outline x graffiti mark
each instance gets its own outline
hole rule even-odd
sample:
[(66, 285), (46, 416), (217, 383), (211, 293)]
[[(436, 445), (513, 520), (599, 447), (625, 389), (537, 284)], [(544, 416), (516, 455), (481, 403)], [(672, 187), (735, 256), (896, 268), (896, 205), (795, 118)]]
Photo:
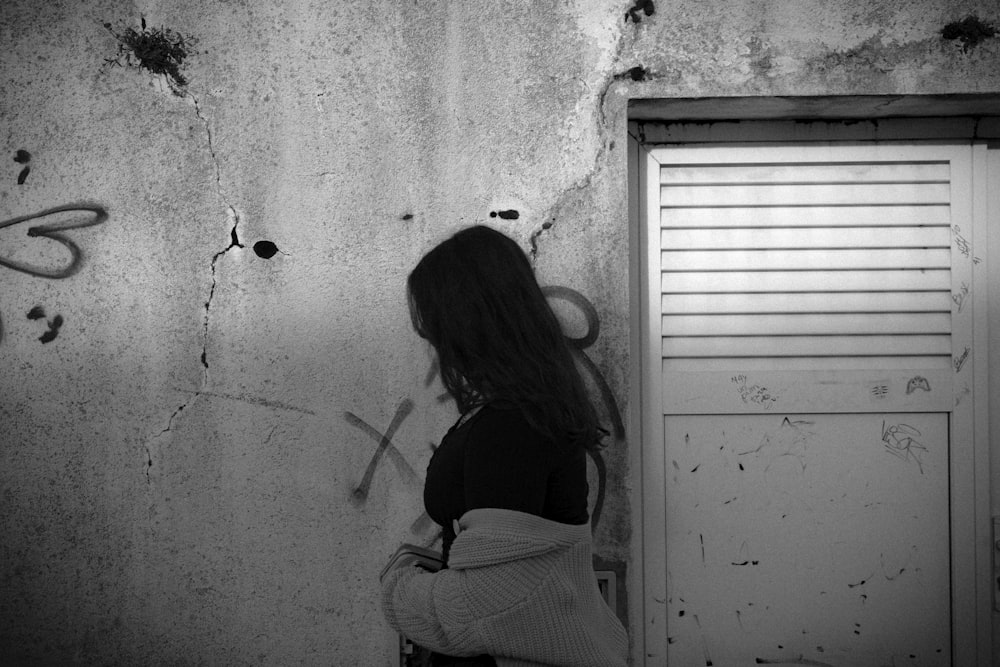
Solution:
[[(397, 408), (396, 412), (384, 434), (380, 432), (352, 412), (344, 412), (345, 421), (358, 428), (378, 443), (376, 450), (367, 467), (361, 482), (352, 493), (354, 504), (363, 504), (367, 499), (376, 469), (383, 453), (392, 459), (401, 473), (411, 482), (422, 487), (423, 481), (413, 468), (392, 442), (392, 438), (406, 417), (412, 412), (414, 405), (410, 399), (404, 399)], [(416, 533), (422, 532), (433, 523), (424, 511), (411, 526), (411, 532)]]

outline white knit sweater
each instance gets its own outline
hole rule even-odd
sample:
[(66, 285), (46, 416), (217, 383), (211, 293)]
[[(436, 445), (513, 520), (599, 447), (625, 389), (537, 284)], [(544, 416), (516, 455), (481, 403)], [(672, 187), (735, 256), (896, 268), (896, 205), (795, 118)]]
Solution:
[(623, 667), (627, 665), (628, 639), (624, 628), (601, 598), (592, 567), (590, 525), (568, 525), (512, 510), (478, 509), (467, 512), (459, 521), (460, 531), (450, 549), (449, 568), (433, 574), (409, 565), (389, 572), (382, 580), (382, 606), (390, 626), (417, 644), (447, 655), (464, 656), (487, 654), (493, 656), (499, 667), (567, 666), (578, 667)]

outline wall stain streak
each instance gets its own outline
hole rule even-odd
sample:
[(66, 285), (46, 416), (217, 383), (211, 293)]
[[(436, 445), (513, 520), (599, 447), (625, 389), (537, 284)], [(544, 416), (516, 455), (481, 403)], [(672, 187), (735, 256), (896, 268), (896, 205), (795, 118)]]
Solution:
[(277, 401), (252, 396), (201, 391), (194, 391), (177, 389), (179, 391), (195, 394), (201, 396), (205, 396), (243, 402), (264, 407), (296, 412), (312, 416), (317, 416), (314, 411), (298, 407)]

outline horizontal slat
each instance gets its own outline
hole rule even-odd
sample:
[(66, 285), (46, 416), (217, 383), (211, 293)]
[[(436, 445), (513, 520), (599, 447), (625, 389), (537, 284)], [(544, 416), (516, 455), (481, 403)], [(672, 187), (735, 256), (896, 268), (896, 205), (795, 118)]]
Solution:
[(661, 191), (661, 207), (681, 207), (784, 206), (793, 205), (802, 206), (842, 205), (931, 204), (948, 203), (950, 194), (949, 184), (921, 183), (917, 184), (784, 185), (683, 186), (662, 186)]
[(858, 292), (836, 293), (708, 294), (666, 294), (661, 297), (662, 313), (774, 313), (797, 312), (803, 313), (832, 312), (949, 312), (952, 304), (949, 291), (932, 292)]
[(836, 334), (949, 334), (951, 327), (950, 313), (851, 313), (847, 314), (787, 314), (763, 315), (662, 315), (662, 335), (667, 336), (825, 335)]
[(910, 227), (808, 228), (734, 229), (661, 229), (661, 248), (674, 250), (709, 249), (793, 249), (826, 248), (948, 248), (951, 242), (951, 234), (948, 226), (934, 227)]
[(705, 208), (662, 208), (660, 224), (662, 228), (765, 227), (892, 226), (950, 225), (950, 207), (945, 204), (920, 206), (812, 206), (794, 207), (738, 208), (709, 207)]
[(663, 273), (661, 277), (661, 292), (666, 293), (719, 292), (799, 292), (894, 291), (930, 291), (951, 289), (950, 270), (890, 270), (886, 271), (809, 271), (793, 272), (781, 271), (748, 273), (742, 272), (709, 272)]
[(826, 183), (867, 181), (884, 182), (946, 182), (950, 176), (949, 164), (945, 162), (930, 163), (845, 163), (825, 164), (805, 163), (741, 164), (663, 165), (660, 171), (660, 183), (667, 184), (818, 182)]
[(840, 356), (945, 355), (951, 353), (950, 335), (915, 335), (911, 336), (779, 336), (720, 337), (663, 337), (662, 342), (662, 357), (737, 357)]
[[(664, 373), (690, 372), (719, 372), (772, 371), (778, 368), (785, 371), (844, 370), (867, 370), (876, 369), (880, 371), (903, 370), (913, 373), (915, 369), (951, 369), (952, 358), (948, 355), (928, 356), (882, 356), (852, 357), (842, 356), (820, 357), (765, 357), (747, 358), (725, 357), (703, 358), (669, 358), (661, 360)], [(668, 383), (674, 383), (675, 379), (669, 376), (664, 379)], [(668, 388), (672, 384), (664, 384)]]
[(951, 264), (950, 248), (938, 249), (831, 250), (728, 251), (662, 251), (661, 256), (661, 265), (664, 272), (679, 271), (739, 271), (853, 269), (932, 269), (949, 268)]

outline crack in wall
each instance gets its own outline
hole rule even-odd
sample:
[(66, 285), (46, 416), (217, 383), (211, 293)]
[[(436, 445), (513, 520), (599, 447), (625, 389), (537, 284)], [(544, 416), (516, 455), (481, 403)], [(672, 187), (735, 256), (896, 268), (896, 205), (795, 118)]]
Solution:
[(168, 420), (167, 426), (145, 443), (146, 462), (145, 475), (147, 485), (151, 485), (151, 470), (153, 466), (153, 452), (151, 444), (159, 439), (165, 434), (171, 431), (175, 418), (193, 402), (200, 394), (198, 391), (194, 396), (174, 410)]
[(179, 414), (201, 396), (208, 383), (209, 364), (208, 357), (208, 344), (210, 332), (210, 322), (211, 308), (217, 285), (217, 264), (220, 258), (234, 248), (244, 248), (239, 239), (238, 230), (241, 220), (238, 212), (227, 196), (222, 184), (222, 169), (214, 145), (210, 122), (202, 112), (198, 99), (191, 92), (184, 91), (184, 95), (191, 100), (197, 117), (205, 127), (208, 149), (214, 166), (216, 191), (224, 205), (229, 226), (229, 244), (224, 248), (213, 255), (210, 264), (211, 283), (208, 296), (205, 302), (202, 332), (202, 347), (200, 358), (202, 369), (201, 387), (193, 392), (192, 396), (173, 411), (168, 420), (166, 427), (147, 441), (144, 446), (146, 456), (145, 473), (147, 484), (151, 484), (151, 469), (153, 465), (153, 443), (171, 430), (175, 419)]
[[(633, 66), (621, 71), (616, 72), (616, 67), (623, 59), (623, 55), (634, 42), (639, 22), (629, 9), (626, 17), (605, 78), (596, 97), (595, 114), (599, 147), (596, 151), (592, 165), (585, 175), (560, 193), (555, 202), (542, 218), (542, 223), (530, 236), (529, 260), (533, 266), (537, 263), (540, 238), (558, 222), (560, 212), (576, 195), (588, 191), (606, 156), (615, 146), (606, 107), (609, 93), (617, 82), (629, 80), (634, 81), (646, 81), (653, 75), (643, 66)], [(642, 9), (648, 4), (647, 16), (651, 16), (655, 10), (651, 1), (647, 3), (636, 2), (633, 9)], [(632, 30), (623, 28), (631, 15), (634, 21)]]
[(205, 303), (205, 312), (203, 334), (203, 345), (201, 360), (204, 370), (204, 378), (206, 384), (209, 365), (207, 352), (209, 332), (209, 322), (211, 305), (217, 284), (216, 273), (216, 266), (219, 259), (235, 247), (241, 248), (245, 246), (239, 241), (238, 230), (240, 222), (239, 214), (228, 198), (222, 185), (222, 175), (221, 166), (214, 145), (213, 136), (210, 123), (201, 111), (201, 107), (196, 97), (188, 91), (187, 95), (193, 103), (197, 117), (201, 120), (205, 128), (209, 152), (214, 166), (216, 187), (217, 193), (225, 205), (227, 218), (230, 223), (230, 244), (215, 254), (211, 261), (210, 267), (212, 280), (208, 298)]

